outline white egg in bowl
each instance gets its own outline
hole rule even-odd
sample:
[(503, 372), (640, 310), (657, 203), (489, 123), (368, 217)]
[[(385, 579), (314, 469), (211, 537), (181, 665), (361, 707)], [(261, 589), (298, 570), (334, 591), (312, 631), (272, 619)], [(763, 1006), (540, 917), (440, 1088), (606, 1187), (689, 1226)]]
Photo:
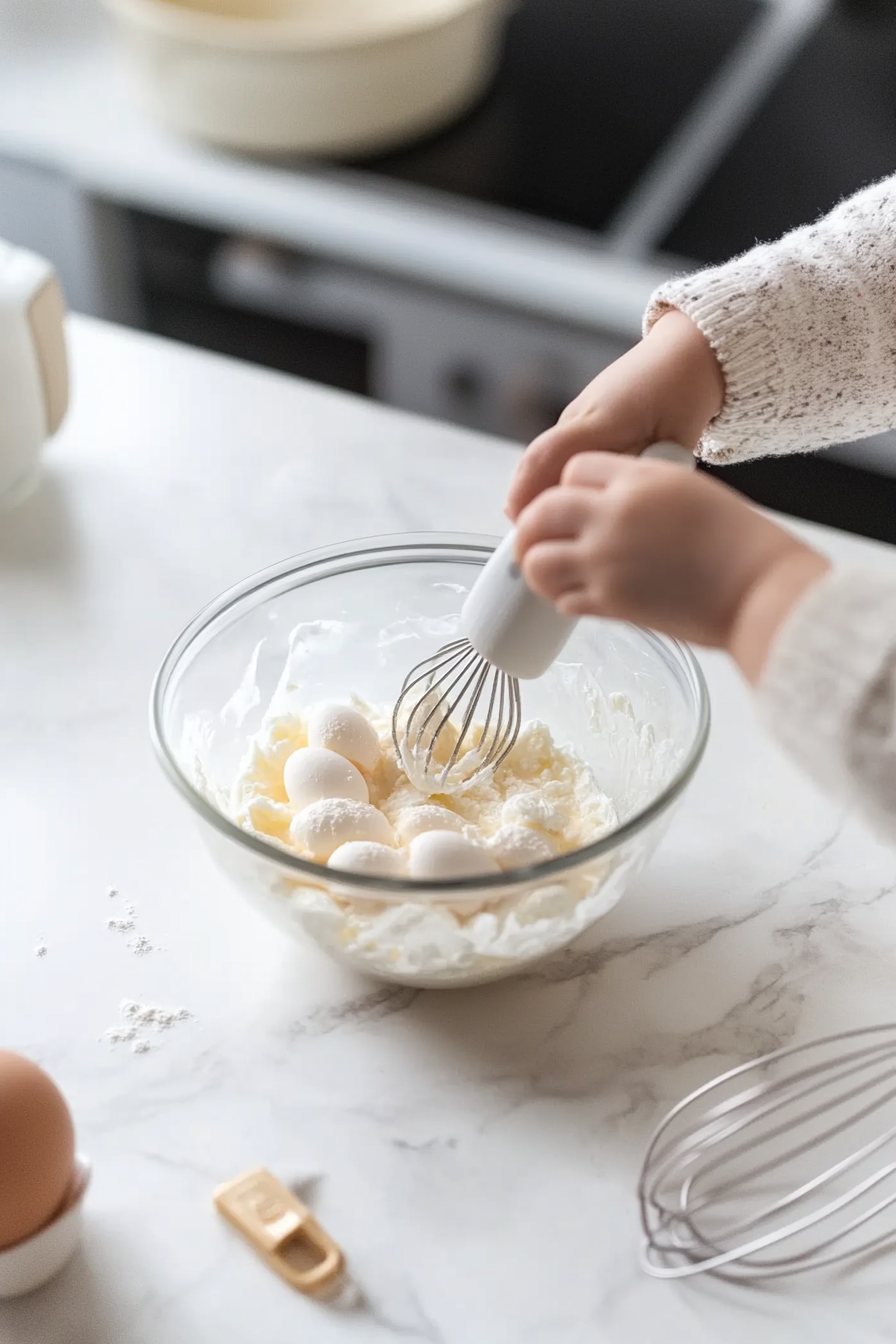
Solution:
[(195, 815), (212, 854), (239, 890), (288, 931), (369, 976), (419, 987), (459, 987), (511, 976), (572, 943), (616, 904), (652, 854), (703, 754), (709, 727), (709, 695), (691, 650), (671, 639), (625, 624), (583, 619), (559, 659), (538, 680), (521, 683), (523, 724), (514, 750), (493, 775), (451, 795), (423, 796), (403, 773), (391, 740), (391, 710), (409, 668), (456, 636), (461, 605), (497, 541), (493, 538), (424, 534), (360, 541), (300, 556), (252, 577), (212, 602), (177, 638), (160, 666), (152, 692), (151, 733), (160, 762)]

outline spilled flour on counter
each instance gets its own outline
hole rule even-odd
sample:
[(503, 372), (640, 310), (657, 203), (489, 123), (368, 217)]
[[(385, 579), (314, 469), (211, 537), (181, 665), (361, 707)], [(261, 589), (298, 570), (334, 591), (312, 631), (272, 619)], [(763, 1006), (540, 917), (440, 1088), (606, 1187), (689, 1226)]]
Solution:
[(144, 935), (140, 935), (128, 941), (127, 946), (136, 956), (144, 956), (156, 950), (161, 950), (156, 948), (149, 938)]
[[(125, 943), (129, 950), (137, 956), (145, 956), (155, 951), (165, 950), (154, 943), (144, 934), (137, 934), (137, 911), (135, 906), (128, 901), (124, 907), (124, 914), (120, 917), (113, 917), (105, 919), (105, 926), (109, 931), (122, 934), (129, 933), (136, 934)], [(118, 895), (118, 889), (114, 887), (108, 887), (107, 896), (114, 897)]]
[(122, 933), (135, 931), (136, 923), (135, 913), (132, 907), (128, 907), (128, 912), (125, 918), (111, 918), (106, 920), (106, 926), (110, 931)]
[(194, 1015), (185, 1007), (169, 1008), (153, 1005), (145, 1005), (134, 1000), (124, 999), (120, 1005), (121, 1025), (107, 1029), (102, 1038), (111, 1048), (121, 1045), (130, 1045), (132, 1052), (140, 1054), (146, 1053), (154, 1048), (147, 1032), (159, 1036), (180, 1024), (194, 1019)]

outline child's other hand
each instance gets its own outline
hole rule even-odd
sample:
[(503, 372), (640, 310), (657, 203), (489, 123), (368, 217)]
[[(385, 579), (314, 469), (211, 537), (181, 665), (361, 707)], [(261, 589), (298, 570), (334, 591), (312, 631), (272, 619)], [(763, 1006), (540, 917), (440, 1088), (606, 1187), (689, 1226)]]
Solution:
[(694, 450), (707, 424), (720, 412), (724, 397), (723, 377), (716, 357), (697, 326), (684, 314), (674, 309), (659, 319), (646, 339), (600, 373), (564, 411), (556, 425), (532, 441), (518, 464), (506, 501), (506, 512), (513, 521), (538, 494), (559, 482), (564, 466), (573, 456), (590, 450), (635, 455), (654, 442), (670, 440)]
[(739, 494), (709, 478), (663, 462), (590, 452), (573, 457), (564, 467), (560, 484), (543, 492), (521, 512), (517, 524), (517, 556), (527, 583), (569, 615), (591, 615), (628, 620), (698, 644), (728, 649), (751, 681), (758, 680), (773, 636), (796, 601), (828, 568), (827, 560), (754, 510)]

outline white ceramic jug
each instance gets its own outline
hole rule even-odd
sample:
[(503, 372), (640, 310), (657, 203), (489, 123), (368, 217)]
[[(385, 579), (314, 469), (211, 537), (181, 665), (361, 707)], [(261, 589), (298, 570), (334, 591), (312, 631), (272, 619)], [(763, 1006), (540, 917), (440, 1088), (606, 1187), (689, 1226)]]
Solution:
[(65, 302), (52, 264), (34, 253), (0, 241), (0, 509), (12, 507), (28, 495), (39, 477), (41, 452), (44, 442), (59, 428), (68, 406), (68, 364), (64, 330)]

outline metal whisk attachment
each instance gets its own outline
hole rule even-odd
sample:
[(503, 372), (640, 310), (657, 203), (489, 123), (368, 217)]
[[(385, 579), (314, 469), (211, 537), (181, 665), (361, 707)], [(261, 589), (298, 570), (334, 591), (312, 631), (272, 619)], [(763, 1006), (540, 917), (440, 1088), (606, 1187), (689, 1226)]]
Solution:
[(513, 748), (521, 726), (520, 680), (541, 676), (563, 647), (576, 623), (528, 588), (513, 557), (513, 533), (506, 537), (484, 567), (462, 608), (458, 638), (410, 669), (393, 710), (392, 733), (396, 751), (411, 781), (425, 793), (449, 792), (468, 785), (499, 766)]
[[(453, 784), (458, 773), (466, 783), (486, 771), (496, 769), (508, 755), (517, 740), (521, 722), (520, 682), (484, 660), (466, 639), (459, 639), (439, 649), (434, 655), (417, 665), (405, 680), (393, 712), (392, 731), (396, 749), (412, 782), (422, 781), (427, 791), (442, 792)], [(477, 717), (482, 706), (485, 718)]]
[(645, 1269), (657, 1278), (678, 1278), (709, 1272), (737, 1282), (772, 1279), (855, 1261), (896, 1246), (896, 1023), (835, 1034), (800, 1046), (785, 1048), (733, 1069), (693, 1092), (671, 1111), (650, 1140), (639, 1183)]

